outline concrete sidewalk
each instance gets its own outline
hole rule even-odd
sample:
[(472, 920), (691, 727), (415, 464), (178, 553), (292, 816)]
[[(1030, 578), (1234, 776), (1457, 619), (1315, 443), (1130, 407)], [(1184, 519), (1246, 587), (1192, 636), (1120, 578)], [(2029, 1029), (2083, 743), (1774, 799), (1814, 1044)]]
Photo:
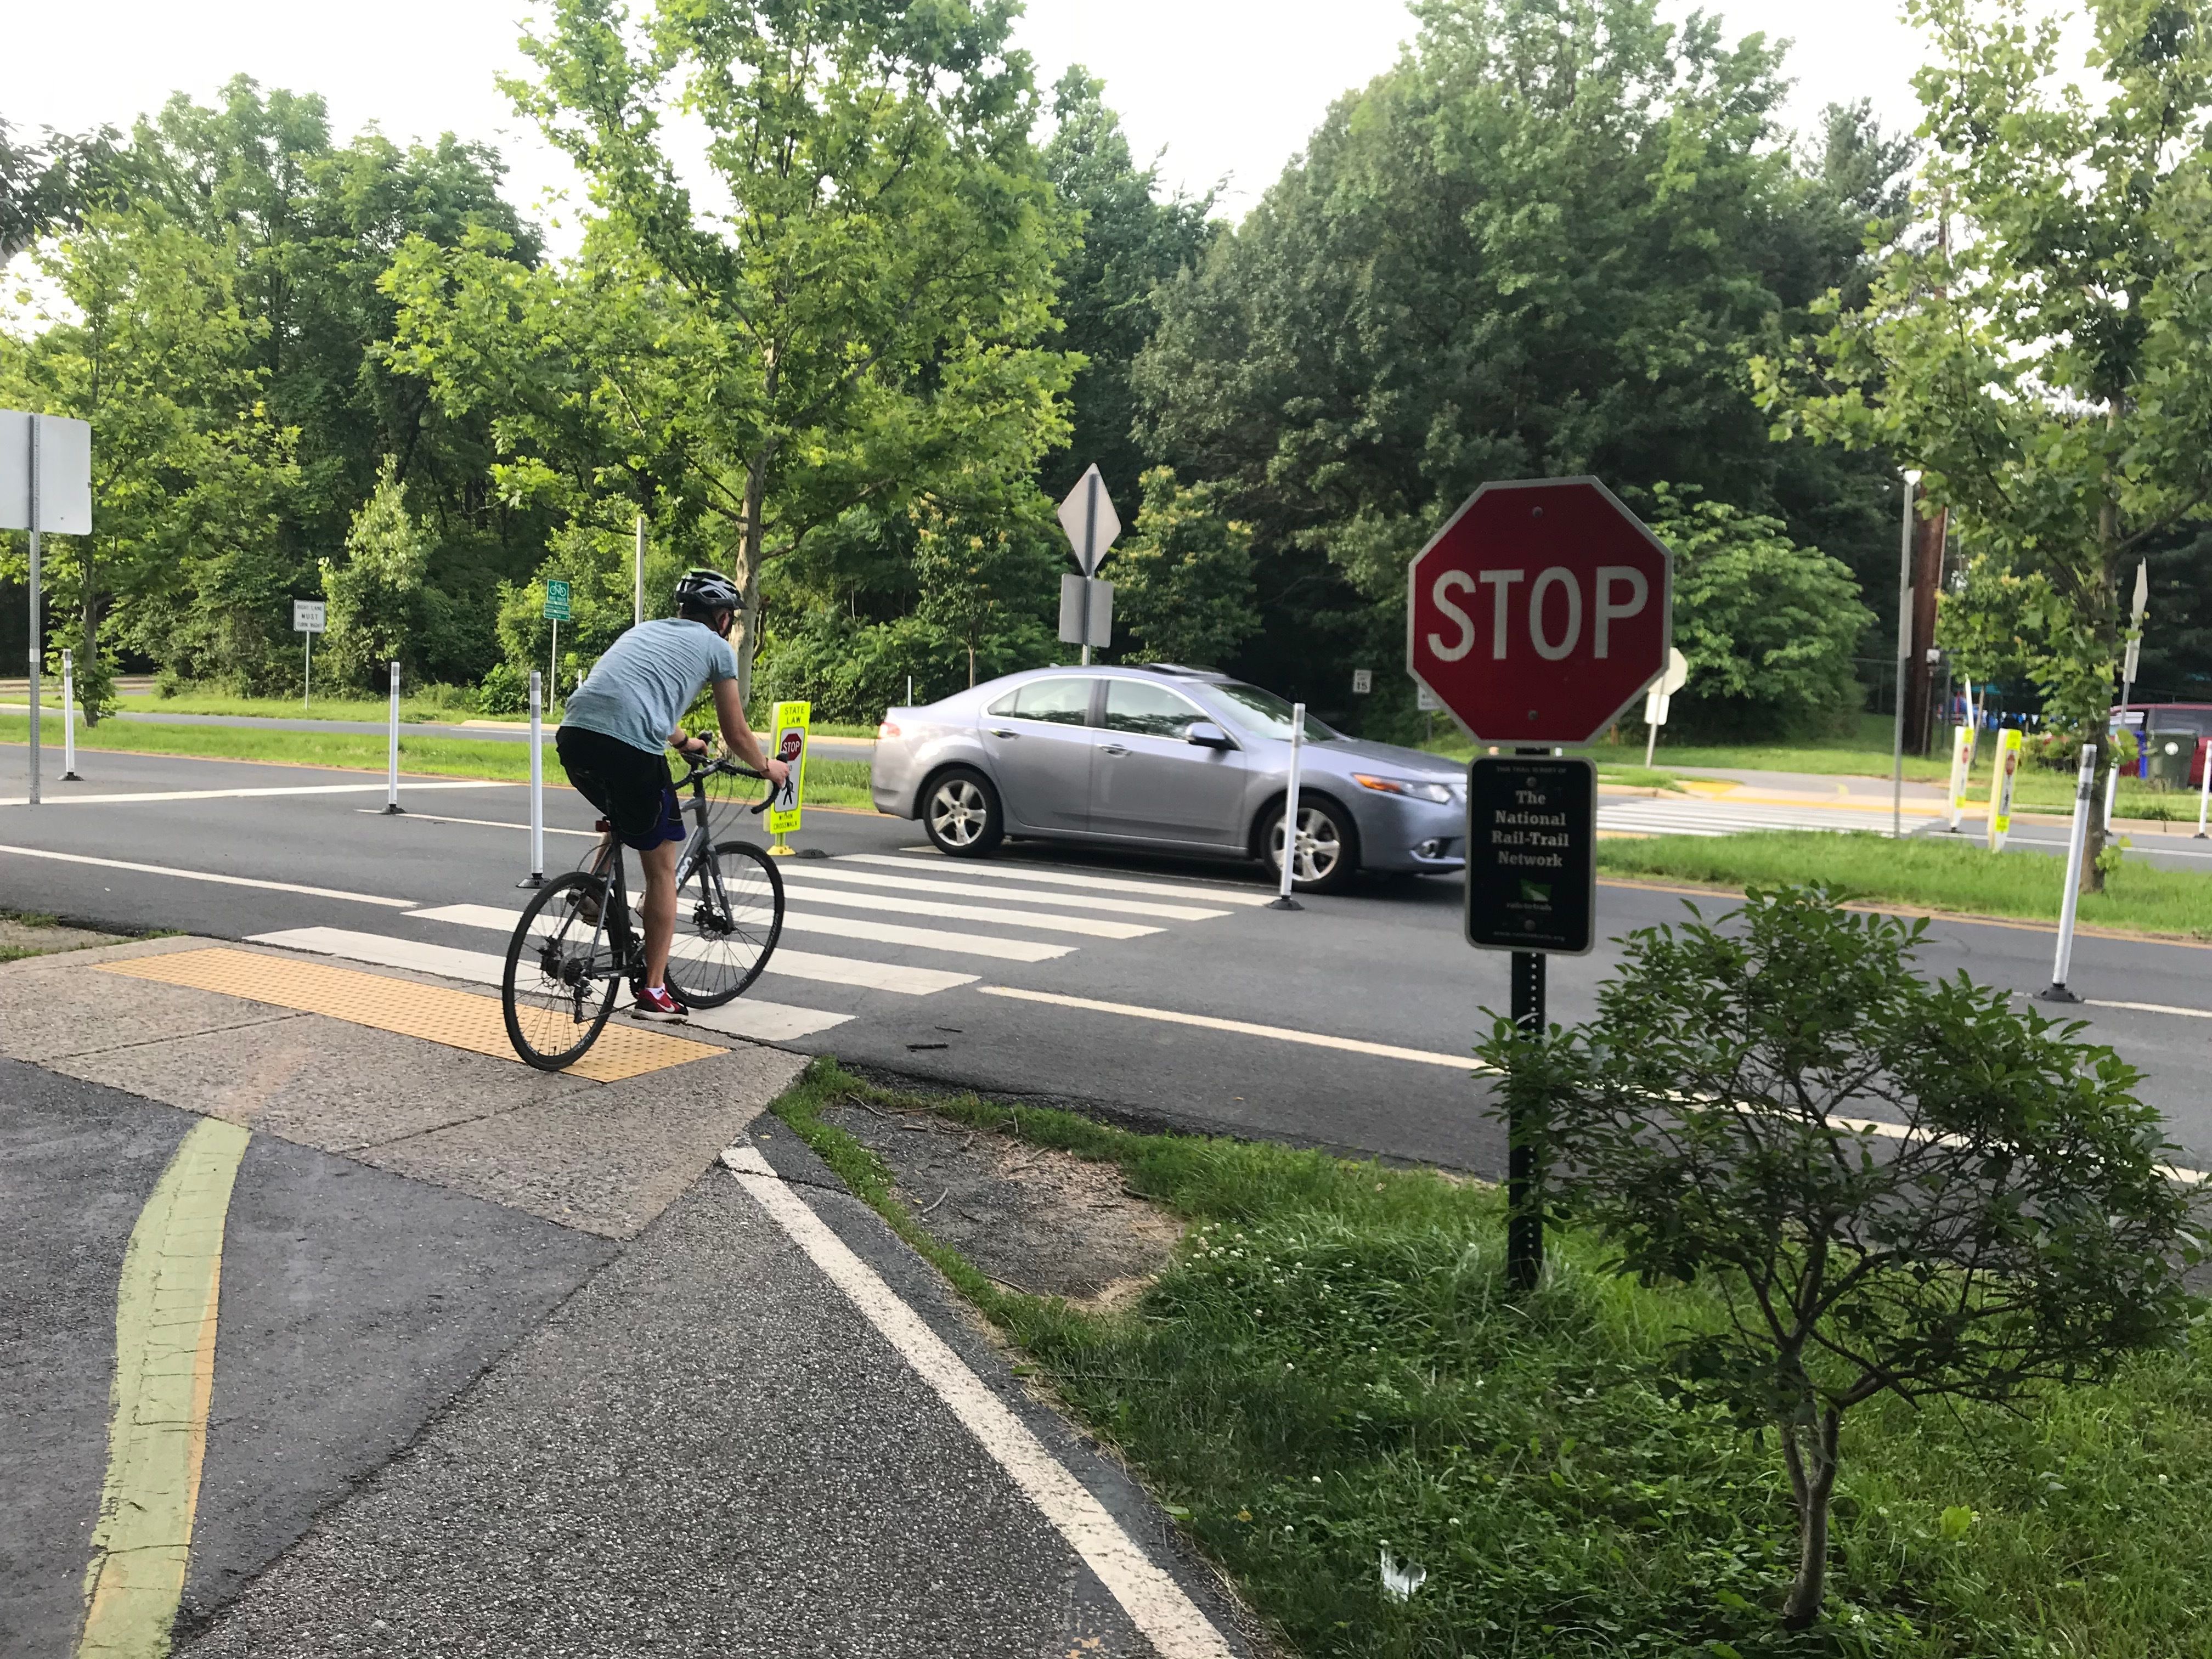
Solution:
[[(0, 1656), (147, 1650), (80, 1643), (89, 1562), (110, 1561), (94, 1603), (113, 1620), (152, 1605), (185, 1655), (323, 1654), (1223, 1655), (1251, 1652), (1237, 1607), (1129, 1477), (1023, 1388), (988, 1331), (945, 1284), (762, 1109), (799, 1073), (805, 1056), (697, 1032), (661, 1030), (608, 1081), (532, 1072), (470, 1036), (484, 997), (413, 974), (360, 971), (301, 988), (299, 957), (181, 938), (25, 960), (0, 969), (0, 1243), (15, 1270), (0, 1282), (0, 1366), (31, 1380), (8, 1408), (12, 1479), (0, 1506)], [(204, 1369), (195, 1422), (137, 1426), (198, 1490), (137, 1492), (119, 1403), (135, 1385), (132, 1285), (154, 1263), (155, 1334)], [(221, 1296), (177, 1278), (205, 1237), (159, 1232), (163, 1201), (211, 1121), (234, 1143), (213, 1241)], [(180, 1514), (167, 1596), (112, 1565), (118, 1520)]]

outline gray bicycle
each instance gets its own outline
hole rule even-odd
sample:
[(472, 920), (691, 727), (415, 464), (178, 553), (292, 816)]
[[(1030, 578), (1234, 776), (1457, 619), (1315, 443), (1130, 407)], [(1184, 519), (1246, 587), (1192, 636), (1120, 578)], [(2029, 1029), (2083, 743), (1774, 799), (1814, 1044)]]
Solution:
[[(519, 1057), (534, 1067), (556, 1072), (574, 1065), (591, 1048), (611, 1016), (623, 983), (642, 976), (644, 944), (629, 899), (620, 844), (610, 834), (584, 866), (545, 883), (526, 907), (507, 947), (501, 993), (507, 1032)], [(762, 973), (779, 941), (786, 903), (781, 876), (762, 848), (747, 841), (712, 841), (708, 783), (717, 777), (764, 780), (763, 775), (725, 759), (696, 763), (675, 786), (695, 823), (678, 860), (677, 928), (667, 970), (668, 990), (684, 1006), (700, 1010), (726, 1005), (745, 991)], [(756, 816), (771, 805), (772, 793), (749, 809)]]

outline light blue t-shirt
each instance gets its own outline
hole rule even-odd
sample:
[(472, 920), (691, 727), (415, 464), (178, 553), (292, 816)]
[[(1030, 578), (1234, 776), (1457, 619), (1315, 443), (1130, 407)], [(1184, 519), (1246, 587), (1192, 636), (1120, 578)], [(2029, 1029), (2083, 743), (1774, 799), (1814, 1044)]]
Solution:
[(733, 647), (706, 624), (686, 619), (671, 618), (647, 621), (623, 632), (568, 701), (562, 724), (602, 733), (641, 750), (658, 755), (699, 690), (709, 682), (737, 678), (738, 665)]

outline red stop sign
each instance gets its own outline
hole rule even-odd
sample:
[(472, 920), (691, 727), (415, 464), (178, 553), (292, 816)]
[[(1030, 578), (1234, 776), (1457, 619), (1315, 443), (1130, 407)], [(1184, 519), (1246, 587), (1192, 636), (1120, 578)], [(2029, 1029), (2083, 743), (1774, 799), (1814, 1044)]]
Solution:
[(1408, 670), (1479, 740), (1499, 744), (1567, 744), (1588, 743), (1621, 714), (1667, 666), (1670, 641), (1672, 558), (1665, 547), (1595, 478), (1491, 482), (1480, 487), (1420, 552), (1408, 568)]

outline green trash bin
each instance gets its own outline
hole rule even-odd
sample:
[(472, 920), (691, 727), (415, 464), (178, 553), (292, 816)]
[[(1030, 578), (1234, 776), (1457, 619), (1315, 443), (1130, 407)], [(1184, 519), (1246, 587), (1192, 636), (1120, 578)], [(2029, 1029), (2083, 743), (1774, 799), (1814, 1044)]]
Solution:
[(2196, 745), (2194, 737), (2185, 733), (2153, 733), (2148, 741), (2147, 779), (2155, 787), (2182, 789), (2187, 787)]

